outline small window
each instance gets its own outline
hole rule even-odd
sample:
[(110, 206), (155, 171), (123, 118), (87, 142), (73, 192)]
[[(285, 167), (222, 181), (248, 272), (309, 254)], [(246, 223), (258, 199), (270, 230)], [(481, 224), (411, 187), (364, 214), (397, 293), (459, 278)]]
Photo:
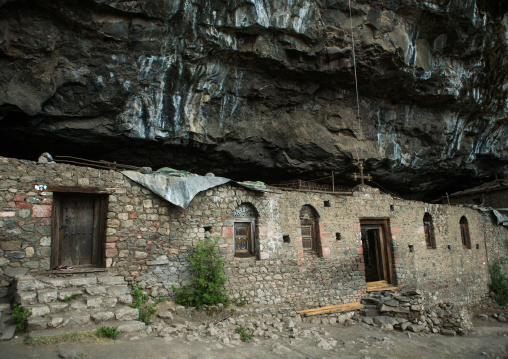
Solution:
[(247, 203), (243, 203), (237, 207), (233, 213), (234, 227), (234, 240), (235, 256), (240, 257), (254, 256), (258, 254), (258, 247), (256, 226), (257, 216), (257, 211), (253, 206)]
[(288, 235), (283, 235), (283, 239), (284, 243), (290, 243), (290, 236)]
[(390, 206), (390, 211), (394, 211), (394, 206), (392, 203)]
[(203, 227), (205, 232), (211, 232), (212, 228), (212, 226), (205, 226)]
[(336, 232), (336, 240), (339, 241), (341, 240), (341, 233), (340, 232)]
[(321, 245), (320, 241), (319, 230), (319, 215), (313, 207), (309, 205), (304, 205), (301, 209), (300, 214), (300, 218), (302, 241), (302, 246), (304, 250), (308, 250), (312, 252), (319, 253)]
[(429, 213), (425, 213), (423, 220), (425, 238), (427, 249), (435, 249), (436, 247), (435, 237), (434, 230), (433, 221), (432, 217)]
[(471, 249), (471, 244), (470, 235), (469, 231), (467, 218), (463, 215), (460, 220), (460, 229), (462, 244), (464, 248)]
[(324, 207), (331, 207), (331, 205), (330, 201), (326, 200), (325, 202), (324, 200)]

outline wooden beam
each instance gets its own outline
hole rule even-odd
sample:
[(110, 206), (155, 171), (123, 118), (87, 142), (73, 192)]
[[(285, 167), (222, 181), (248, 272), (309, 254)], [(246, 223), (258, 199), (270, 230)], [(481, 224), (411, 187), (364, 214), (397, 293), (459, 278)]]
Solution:
[(324, 307), (305, 310), (297, 311), (298, 314), (302, 314), (306, 316), (310, 316), (322, 314), (338, 313), (347, 312), (358, 310), (363, 308), (362, 304), (358, 302), (353, 302), (355, 303), (351, 303)]
[(367, 293), (371, 292), (386, 291), (391, 291), (398, 290), (398, 287), (394, 286), (390, 284), (386, 281), (377, 281), (375, 282), (368, 282), (366, 288)]
[(68, 186), (48, 185), (46, 191), (53, 192), (79, 193), (94, 194), (109, 194), (109, 191), (105, 190), (104, 188), (98, 187), (76, 186)]

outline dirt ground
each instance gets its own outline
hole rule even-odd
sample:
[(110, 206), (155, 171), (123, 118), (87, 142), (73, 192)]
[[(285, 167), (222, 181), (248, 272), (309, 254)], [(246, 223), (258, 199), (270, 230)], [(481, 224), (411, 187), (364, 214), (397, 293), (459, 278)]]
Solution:
[[(169, 336), (165, 338), (140, 336), (139, 334), (122, 334), (117, 341), (91, 339), (81, 342), (36, 345), (32, 347), (23, 343), (23, 336), (0, 344), (0, 359), (29, 358), (54, 359), (58, 358), (119, 359), (135, 358), (148, 359), (184, 359), (273, 358), (360, 358), (364, 359), (391, 358), (409, 359), (430, 358), (498, 358), (503, 359), (508, 358), (508, 324), (494, 321), (482, 321), (475, 314), (475, 331), (472, 335), (451, 337), (435, 334), (411, 333), (395, 331), (382, 331), (378, 328), (370, 326), (364, 323), (352, 322), (348, 324), (321, 325), (317, 326), (310, 323), (300, 323), (301, 330), (310, 329), (313, 335), (308, 338), (253, 338), (246, 342), (240, 342), (236, 345), (225, 344), (215, 338), (190, 336), (179, 338)], [(331, 349), (325, 350), (319, 344), (323, 339), (332, 344)]]

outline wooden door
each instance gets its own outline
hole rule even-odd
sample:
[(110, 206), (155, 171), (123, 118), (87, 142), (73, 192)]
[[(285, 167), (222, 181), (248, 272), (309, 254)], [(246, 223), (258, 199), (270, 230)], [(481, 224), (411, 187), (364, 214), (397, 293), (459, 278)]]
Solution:
[(306, 249), (310, 250), (313, 249), (313, 241), (314, 243), (313, 236), (314, 231), (313, 229), (313, 225), (311, 224), (306, 224), (302, 223), (301, 226), (302, 241), (302, 245), (304, 250)]
[(54, 231), (57, 235), (53, 244), (52, 259), (52, 268), (58, 265), (73, 266), (96, 266), (100, 265), (100, 257), (101, 250), (100, 246), (101, 228), (101, 223), (103, 223), (102, 212), (105, 212), (103, 199), (97, 195), (59, 193), (55, 195), (55, 216)]
[(243, 253), (248, 254), (250, 250), (249, 246), (251, 241), (250, 235), (251, 231), (250, 228), (250, 223), (244, 222), (234, 222), (235, 236), (235, 253)]

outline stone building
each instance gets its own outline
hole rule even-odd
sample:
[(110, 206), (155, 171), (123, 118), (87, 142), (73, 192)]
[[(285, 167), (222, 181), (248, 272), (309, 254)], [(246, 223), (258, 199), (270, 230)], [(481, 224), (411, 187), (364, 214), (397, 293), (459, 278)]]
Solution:
[[(508, 180), (504, 179), (497, 179), (493, 181), (485, 183), (479, 186), (455, 193), (449, 195), (449, 200), (451, 204), (471, 204), (500, 209), (508, 209)], [(448, 199), (445, 197), (441, 198), (442, 203), (446, 203)]]
[[(86, 300), (72, 306), (81, 310), (82, 320), (101, 320), (97, 313), (106, 313), (104, 307), (112, 308), (131, 303), (127, 282), (135, 281), (155, 297), (172, 295), (171, 285), (180, 286), (189, 279), (186, 255), (195, 244), (207, 236), (217, 239), (229, 278), (227, 288), (233, 296), (244, 296), (249, 303), (268, 304), (285, 303), (300, 309), (358, 301), (367, 292), (369, 283), (385, 281), (385, 285), (421, 289), (430, 304), (445, 302), (472, 304), (480, 302), (488, 293), (488, 264), (507, 256), (508, 229), (495, 224), (491, 214), (460, 206), (433, 204), (397, 199), (366, 186), (360, 186), (350, 193), (315, 192), (269, 188), (260, 191), (230, 181), (197, 193), (185, 209), (171, 203), (119, 172), (52, 163), (40, 164), (28, 161), (0, 157), (0, 296), (12, 296), (38, 314), (31, 321), (43, 327), (62, 325), (57, 314), (72, 308), (67, 303), (56, 303), (56, 296), (79, 291)], [(58, 265), (73, 266), (72, 270), (50, 270)]]

